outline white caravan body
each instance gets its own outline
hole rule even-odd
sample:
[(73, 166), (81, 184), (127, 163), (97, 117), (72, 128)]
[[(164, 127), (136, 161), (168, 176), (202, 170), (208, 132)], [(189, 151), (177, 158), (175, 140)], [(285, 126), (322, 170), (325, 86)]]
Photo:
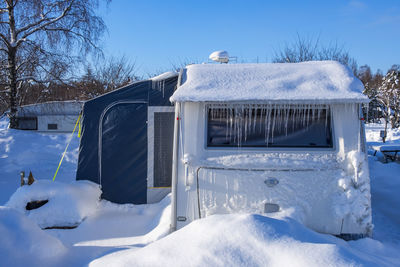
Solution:
[(363, 85), (345, 66), (333, 61), (271, 64), (214, 64), (190, 65), (181, 72), (180, 85), (170, 100), (176, 103), (175, 137), (172, 186), (173, 198), (171, 230), (178, 229), (195, 220), (215, 214), (238, 213), (255, 213), (267, 215), (281, 214), (295, 218), (308, 227), (318, 232), (345, 236), (369, 236), (372, 231), (369, 175), (365, 147), (365, 137), (360, 107), (369, 100), (362, 93)]

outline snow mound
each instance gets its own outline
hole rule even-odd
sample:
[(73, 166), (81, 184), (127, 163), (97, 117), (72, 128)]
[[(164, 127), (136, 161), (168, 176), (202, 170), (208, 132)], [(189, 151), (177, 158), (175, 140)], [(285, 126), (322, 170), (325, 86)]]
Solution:
[[(170, 229), (171, 215), (170, 209), (171, 195), (169, 194), (164, 199), (157, 203), (136, 205), (132, 204), (117, 204), (104, 200), (101, 201), (99, 208), (96, 214), (89, 217), (77, 228), (67, 232), (67, 239), (76, 246), (95, 246), (99, 247), (124, 246), (131, 246), (138, 245), (143, 246), (155, 241), (167, 235)], [(76, 238), (71, 237), (75, 235)]]
[(66, 252), (66, 250), (62, 243), (57, 239), (49, 235), (40, 229), (35, 223), (11, 208), (0, 206), (0, 252), (1, 266), (51, 266), (52, 262), (56, 260)]
[(89, 266), (109, 266), (113, 265), (124, 266), (355, 266), (373, 263), (368, 259), (363, 259), (354, 253), (346, 242), (331, 236), (315, 233), (292, 219), (279, 220), (258, 215), (234, 215), (215, 215), (195, 221), (189, 225), (174, 233), (141, 249), (120, 251), (98, 259), (92, 262)]
[[(22, 186), (12, 195), (6, 206), (13, 208), (27, 216), (38, 224), (42, 228), (58, 226), (76, 226), (88, 216), (94, 213), (98, 208), (101, 191), (98, 185), (89, 181), (77, 181), (70, 183), (55, 182), (44, 180), (40, 180), (35, 182), (30, 186)], [(39, 208), (31, 210), (25, 210), (28, 202), (42, 200), (48, 200), (48, 203)]]
[(335, 61), (311, 61), (313, 62), (291, 63), (236, 64), (210, 64), (190, 65), (186, 67), (186, 74), (183, 78), (184, 83), (178, 88), (170, 99), (173, 102), (191, 101), (195, 102), (216, 101), (264, 101), (268, 100), (289, 102), (306, 100), (325, 103), (344, 102), (368, 102), (368, 97), (362, 94), (363, 86), (360, 80), (355, 77), (347, 67)]

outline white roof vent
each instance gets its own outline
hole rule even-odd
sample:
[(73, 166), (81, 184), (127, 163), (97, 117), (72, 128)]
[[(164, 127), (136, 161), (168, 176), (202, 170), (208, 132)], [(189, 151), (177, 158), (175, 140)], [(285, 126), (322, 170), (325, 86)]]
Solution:
[(227, 51), (226, 51), (220, 50), (222, 51), (216, 51), (210, 54), (209, 59), (213, 60), (214, 61), (222, 63), (228, 63), (229, 61), (229, 55)]

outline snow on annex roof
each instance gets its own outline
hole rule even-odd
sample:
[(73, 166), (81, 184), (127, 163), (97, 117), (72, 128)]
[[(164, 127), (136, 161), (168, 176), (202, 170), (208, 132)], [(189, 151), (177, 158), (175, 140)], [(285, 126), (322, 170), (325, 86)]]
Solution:
[(79, 101), (71, 100), (69, 101), (53, 101), (34, 104), (26, 105), (19, 107), (17, 112), (19, 116), (26, 116), (49, 115), (78, 115), (82, 109), (84, 101)]
[(341, 102), (349, 103), (353, 102), (358, 103), (368, 102), (368, 98), (362, 94), (364, 87), (360, 80), (354, 76), (348, 68), (335, 61), (311, 61), (299, 63), (274, 63), (252, 64), (199, 64), (187, 66), (182, 75), (182, 84), (169, 99), (173, 102), (197, 102), (258, 101), (263, 102), (267, 101), (288, 102), (309, 102), (309, 101), (326, 103)]

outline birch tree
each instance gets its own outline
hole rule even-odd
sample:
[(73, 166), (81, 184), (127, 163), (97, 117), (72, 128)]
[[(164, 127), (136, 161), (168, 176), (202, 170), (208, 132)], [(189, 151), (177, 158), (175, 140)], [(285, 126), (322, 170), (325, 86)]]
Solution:
[(399, 126), (400, 114), (400, 66), (394, 65), (387, 73), (382, 79), (382, 83), (378, 91), (378, 100), (381, 104), (384, 111), (386, 124), (385, 125), (385, 132), (387, 129), (387, 125), (390, 121), (393, 129)]
[(94, 13), (99, 4), (99, 0), (1, 0), (0, 5), (0, 72), (3, 91), (1, 92), (2, 97), (7, 99), (9, 108), (10, 128), (18, 127), (16, 115), (18, 103), (23, 87), (28, 83), (45, 83), (55, 79), (65, 79), (60, 73), (65, 74), (64, 70), (89, 53), (99, 51), (97, 44), (105, 28), (104, 21)]

